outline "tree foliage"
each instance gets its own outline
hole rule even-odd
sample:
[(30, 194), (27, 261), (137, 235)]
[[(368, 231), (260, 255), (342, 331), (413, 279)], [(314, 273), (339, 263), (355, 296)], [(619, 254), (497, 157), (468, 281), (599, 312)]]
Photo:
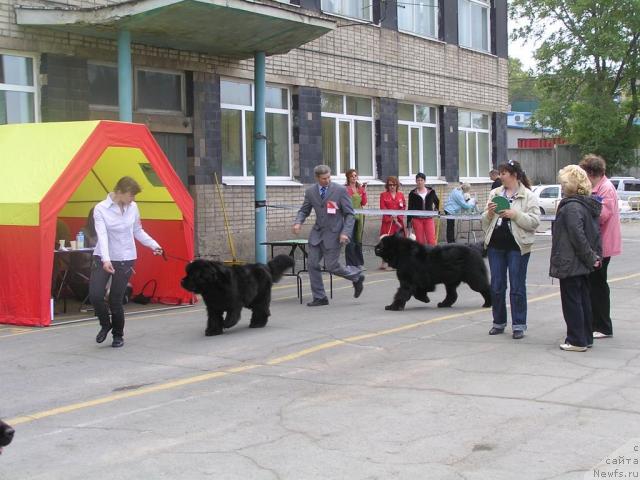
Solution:
[(536, 80), (532, 73), (524, 70), (522, 62), (519, 59), (510, 57), (508, 60), (509, 88), (509, 103), (513, 103), (515, 101), (527, 101), (538, 100), (538, 97), (536, 93)]
[(634, 163), (634, 150), (640, 144), (640, 127), (633, 122), (638, 118), (640, 106), (638, 91), (640, 87), (640, 0), (512, 0), (510, 4), (511, 19), (519, 19), (522, 26), (514, 31), (514, 38), (526, 38), (540, 44), (535, 54), (537, 65), (537, 86), (542, 101), (534, 116), (536, 123), (557, 129), (563, 137), (580, 146), (583, 153), (592, 152), (602, 155), (608, 162), (608, 171), (615, 172)]

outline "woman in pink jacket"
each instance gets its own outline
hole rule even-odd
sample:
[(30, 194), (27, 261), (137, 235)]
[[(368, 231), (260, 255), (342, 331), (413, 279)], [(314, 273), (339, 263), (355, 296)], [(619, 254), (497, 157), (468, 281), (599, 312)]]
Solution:
[(610, 313), (610, 291), (607, 281), (607, 271), (611, 256), (621, 255), (621, 228), (617, 192), (610, 180), (605, 176), (606, 164), (602, 157), (592, 154), (588, 154), (581, 160), (580, 165), (586, 172), (592, 185), (592, 193), (602, 202), (602, 210), (599, 218), (602, 246), (602, 267), (593, 271), (589, 276), (589, 282), (591, 294), (593, 338), (605, 338), (613, 336), (612, 324)]

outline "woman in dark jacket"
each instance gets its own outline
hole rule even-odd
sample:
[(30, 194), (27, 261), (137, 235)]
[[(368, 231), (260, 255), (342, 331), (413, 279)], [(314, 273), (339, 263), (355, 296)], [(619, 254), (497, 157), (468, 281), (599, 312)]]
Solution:
[[(426, 186), (426, 177), (424, 173), (418, 173), (416, 176), (416, 188), (409, 193), (408, 202), (408, 210), (416, 210), (439, 211), (439, 200), (434, 189)], [(407, 216), (407, 225), (413, 229), (417, 242), (426, 245), (437, 245), (434, 217), (417, 217)]]
[(560, 345), (561, 350), (583, 352), (593, 345), (593, 333), (591, 323), (591, 303), (588, 276), (595, 269), (600, 268), (602, 251), (598, 219), (602, 206), (596, 199), (590, 196), (591, 185), (585, 171), (576, 165), (570, 165), (560, 170), (559, 177), (564, 197), (559, 204), (552, 232), (552, 246), (550, 262), (550, 276), (560, 279), (560, 291), (563, 314), (567, 327), (566, 342)]

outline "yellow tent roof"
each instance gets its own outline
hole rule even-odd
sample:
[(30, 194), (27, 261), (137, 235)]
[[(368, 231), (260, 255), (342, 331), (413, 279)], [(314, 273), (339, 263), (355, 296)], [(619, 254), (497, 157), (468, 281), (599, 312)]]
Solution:
[[(0, 191), (0, 225), (39, 225), (40, 206), (42, 200), (98, 126), (99, 121), (0, 125), (0, 170), (4, 186)], [(62, 210), (59, 216), (76, 217), (85, 217), (92, 206), (104, 199), (120, 177), (127, 175), (137, 180), (143, 191), (136, 197), (143, 218), (178, 219), (182, 217), (169, 192), (156, 177), (144, 153), (138, 148), (113, 145), (104, 149), (87, 171), (83, 171), (84, 179)]]

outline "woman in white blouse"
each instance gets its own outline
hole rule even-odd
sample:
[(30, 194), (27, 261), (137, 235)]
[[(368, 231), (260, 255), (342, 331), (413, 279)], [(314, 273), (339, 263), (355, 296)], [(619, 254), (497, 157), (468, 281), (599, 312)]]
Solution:
[[(96, 338), (97, 343), (102, 343), (106, 338), (108, 333), (112, 330), (113, 338), (112, 347), (122, 347), (124, 343), (124, 316), (123, 301), (127, 286), (137, 256), (134, 238), (153, 251), (155, 256), (162, 254), (162, 249), (158, 243), (142, 229), (139, 211), (135, 201), (135, 195), (141, 191), (139, 184), (131, 177), (125, 176), (118, 181), (113, 192), (109, 193), (106, 199), (94, 207), (94, 218), (97, 241), (94, 252), (90, 281), (90, 300), (99, 319), (101, 328)], [(107, 306), (105, 299), (105, 291), (109, 278), (112, 278)]]

